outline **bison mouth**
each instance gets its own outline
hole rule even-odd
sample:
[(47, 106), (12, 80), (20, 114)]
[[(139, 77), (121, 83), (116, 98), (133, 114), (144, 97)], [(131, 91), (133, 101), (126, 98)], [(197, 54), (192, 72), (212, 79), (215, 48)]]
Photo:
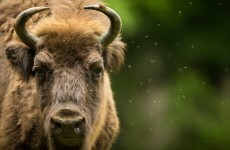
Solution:
[(51, 130), (47, 137), (47, 145), (49, 150), (84, 150), (86, 146), (86, 137), (87, 133), (83, 132), (85, 131), (79, 132), (74, 132), (68, 128), (67, 129), (63, 128), (62, 127), (62, 132), (53, 132), (58, 129), (54, 128), (56, 129)]
[(65, 147), (81, 147), (81, 146), (83, 142), (83, 140), (81, 138), (77, 137), (66, 136), (64, 137), (58, 137), (54, 138), (55, 145), (59, 145), (59, 146), (61, 145)]

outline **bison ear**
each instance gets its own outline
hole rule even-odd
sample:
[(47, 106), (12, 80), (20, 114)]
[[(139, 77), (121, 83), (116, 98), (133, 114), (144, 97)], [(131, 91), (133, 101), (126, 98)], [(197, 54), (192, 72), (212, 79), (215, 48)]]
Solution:
[(28, 79), (32, 72), (33, 62), (34, 58), (34, 54), (32, 53), (31, 49), (26, 46), (23, 44), (19, 42), (12, 42), (8, 44), (7, 45), (5, 50), (7, 57), (7, 58), (10, 62), (13, 68), (14, 68), (19, 71), (19, 72), (22, 76), (24, 80), (28, 80)]
[(104, 51), (103, 55), (104, 59), (104, 64), (107, 71), (111, 71), (115, 70), (115, 71), (119, 69), (124, 62), (124, 56), (126, 45), (126, 44), (122, 42), (120, 37), (119, 37), (113, 41)]

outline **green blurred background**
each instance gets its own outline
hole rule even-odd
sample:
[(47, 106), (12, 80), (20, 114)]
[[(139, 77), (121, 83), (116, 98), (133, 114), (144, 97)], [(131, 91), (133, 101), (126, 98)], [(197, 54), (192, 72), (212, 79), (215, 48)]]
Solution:
[(121, 132), (116, 143), (113, 148), (115, 150), (210, 150), (230, 150), (230, 44), (230, 0), (103, 0), (110, 6), (119, 12), (123, 20), (123, 37), (128, 46), (126, 56), (126, 62), (120, 72), (112, 74), (112, 84), (116, 101), (121, 124)]

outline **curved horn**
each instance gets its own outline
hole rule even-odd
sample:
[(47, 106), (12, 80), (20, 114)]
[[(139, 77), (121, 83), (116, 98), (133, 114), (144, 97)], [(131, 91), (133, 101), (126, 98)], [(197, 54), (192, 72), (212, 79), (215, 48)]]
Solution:
[(50, 9), (47, 7), (32, 7), (34, 8), (30, 8), (22, 12), (17, 16), (15, 24), (15, 30), (17, 34), (21, 41), (29, 47), (35, 50), (36, 48), (36, 43), (38, 42), (39, 38), (29, 32), (28, 31), (26, 28), (26, 23), (33, 15), (42, 11)]
[(103, 47), (104, 48), (105, 48), (114, 41), (116, 37), (117, 37), (121, 30), (122, 24), (120, 16), (112, 9), (103, 5), (91, 5), (84, 7), (86, 9), (90, 9), (99, 11), (105, 14), (110, 20), (111, 24), (109, 29), (101, 38), (101, 43)]

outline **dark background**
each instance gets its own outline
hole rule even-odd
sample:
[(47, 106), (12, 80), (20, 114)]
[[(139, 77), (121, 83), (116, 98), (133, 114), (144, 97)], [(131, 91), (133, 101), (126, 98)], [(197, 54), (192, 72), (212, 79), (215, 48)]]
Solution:
[(124, 40), (128, 45), (125, 64), (120, 71), (111, 75), (114, 94), (117, 105), (118, 113), (121, 123), (121, 132), (116, 143), (113, 147), (114, 150), (206, 150), (230, 150), (230, 47), (230, 0), (104, 0), (108, 5), (114, 9), (121, 15), (123, 22), (123, 28), (122, 32)]

